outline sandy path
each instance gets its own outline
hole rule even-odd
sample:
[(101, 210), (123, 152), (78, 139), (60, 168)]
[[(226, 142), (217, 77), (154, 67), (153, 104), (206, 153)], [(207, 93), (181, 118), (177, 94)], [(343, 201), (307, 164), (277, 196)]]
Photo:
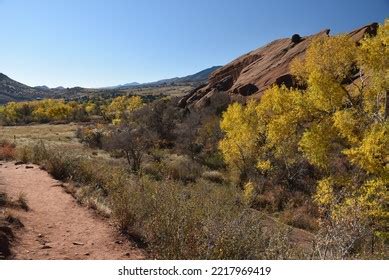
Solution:
[(16, 243), (13, 247), (14, 259), (144, 259), (144, 253), (117, 233), (107, 220), (103, 220), (90, 210), (78, 205), (72, 196), (68, 194), (59, 186), (59, 182), (50, 177), (46, 172), (33, 165), (33, 169), (26, 169), (25, 165), (16, 165), (12, 163), (1, 163), (0, 168), (0, 178), (2, 182), (2, 187), (11, 198), (17, 198), (19, 193), (24, 192), (31, 211), (26, 212), (21, 210), (16, 213), (25, 226), (20, 232)]

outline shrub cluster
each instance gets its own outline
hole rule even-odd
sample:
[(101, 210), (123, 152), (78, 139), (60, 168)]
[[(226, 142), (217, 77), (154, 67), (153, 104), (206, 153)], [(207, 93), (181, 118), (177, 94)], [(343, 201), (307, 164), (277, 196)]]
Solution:
[(0, 108), (0, 119), (2, 123), (6, 125), (25, 124), (35, 122), (41, 123), (54, 122), (86, 121), (89, 117), (87, 110), (85, 109), (88, 107), (76, 102), (66, 102), (63, 100), (46, 99), (39, 101), (15, 102), (10, 102)]
[(265, 225), (259, 212), (247, 209), (243, 202), (239, 191), (233, 186), (214, 184), (202, 180), (184, 185), (178, 181), (170, 180), (156, 181), (145, 176), (136, 176), (125, 172), (121, 166), (101, 161), (97, 164), (93, 160), (48, 148), (42, 143), (28, 149), (28, 160), (34, 162), (42, 164), (55, 178), (63, 180), (71, 180), (81, 186), (75, 191), (76, 195), (82, 195), (84, 200), (88, 197), (92, 197), (109, 208), (109, 212), (121, 230), (129, 234), (139, 236), (157, 258), (170, 259), (276, 259), (301, 257), (302, 252), (288, 240), (287, 228)]

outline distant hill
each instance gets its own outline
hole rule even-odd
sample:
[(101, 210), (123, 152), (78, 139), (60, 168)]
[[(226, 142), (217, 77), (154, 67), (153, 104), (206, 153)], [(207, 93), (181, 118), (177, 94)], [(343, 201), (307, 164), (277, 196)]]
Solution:
[(203, 83), (207, 82), (210, 75), (216, 70), (223, 66), (214, 66), (209, 68), (208, 68), (194, 74), (182, 77), (178, 77), (160, 80), (153, 82), (144, 83), (140, 83), (134, 82), (107, 88), (116, 89), (124, 89), (141, 87), (148, 86), (146, 87), (155, 86), (160, 86), (164, 85), (168, 86), (175, 85), (190, 85), (188, 84), (194, 85)]
[(136, 82), (130, 82), (132, 83), (128, 83), (115, 86), (103, 87), (103, 89), (123, 89), (127, 88), (134, 87), (141, 85), (140, 83)]
[(50, 89), (42, 87), (30, 87), (24, 84), (18, 82), (1, 73), (0, 74), (0, 103), (6, 103), (12, 101), (19, 101), (35, 99), (39, 98), (43, 98), (53, 95)]
[(45, 85), (41, 86), (36, 86), (33, 88), (40, 90), (49, 90), (49, 87)]
[(222, 67), (223, 66), (215, 66), (208, 68), (194, 74), (182, 77), (178, 77), (167, 79), (160, 80), (155, 82), (148, 83), (142, 84), (145, 85), (164, 85), (162, 84), (170, 85), (174, 84), (178, 85), (183, 84), (188, 84), (188, 83), (192, 84), (205, 83), (207, 82), (209, 77), (213, 72)]
[(146, 88), (159, 88), (158, 92), (163, 93), (163, 87), (169, 87), (169, 92), (172, 92), (171, 86), (177, 86), (182, 87), (177, 91), (179, 92), (183, 89), (202, 83), (206, 83), (210, 74), (222, 66), (215, 66), (191, 75), (162, 80), (154, 82), (141, 84), (136, 82), (115, 86), (102, 88), (84, 88), (80, 87), (66, 88), (62, 87), (50, 88), (44, 85), (42, 86), (31, 87), (16, 81), (1, 73), (0, 74), (0, 105), (12, 101), (22, 101), (46, 98), (78, 98), (85, 96), (104, 94), (109, 96), (119, 94), (125, 94), (132, 90)]

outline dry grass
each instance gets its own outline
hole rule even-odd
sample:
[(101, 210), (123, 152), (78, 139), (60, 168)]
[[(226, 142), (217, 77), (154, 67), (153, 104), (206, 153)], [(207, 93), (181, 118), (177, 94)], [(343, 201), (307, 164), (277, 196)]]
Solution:
[(56, 125), (50, 124), (43, 124), (20, 126), (0, 126), (0, 140), (4, 140), (17, 145), (17, 157), (23, 161), (23, 153), (27, 153), (29, 151), (24, 151), (25, 147), (31, 147), (43, 141), (47, 147), (55, 148), (57, 150), (70, 151), (77, 154), (91, 157), (92, 158), (103, 158), (107, 159), (111, 157), (105, 152), (100, 150), (98, 151), (91, 149), (79, 142), (75, 135), (79, 124), (69, 123), (71, 124), (60, 124)]
[(17, 205), (17, 206), (26, 211), (29, 211), (29, 208), (27, 199), (25, 193), (21, 192), (22, 193), (19, 193), (17, 198), (15, 202)]
[(23, 192), (19, 193), (16, 199), (13, 199), (7, 196), (8, 195), (4, 192), (0, 191), (0, 207), (9, 208), (24, 209), (22, 210), (28, 211), (30, 210), (26, 196)]
[(191, 86), (180, 86), (174, 85), (176, 86), (153, 87), (146, 87), (138, 88), (123, 90), (121, 92), (126, 94), (135, 95), (142, 95), (140, 96), (148, 95), (159, 96), (157, 95), (163, 94), (167, 96), (181, 96), (186, 93), (190, 91), (192, 88)]
[(77, 128), (77, 124), (62, 124), (58, 125), (42, 124), (37, 125), (19, 126), (0, 126), (0, 134), (2, 139), (7, 140), (14, 143), (19, 146), (31, 145), (42, 140), (48, 143), (57, 145), (82, 146), (75, 138), (74, 134)]

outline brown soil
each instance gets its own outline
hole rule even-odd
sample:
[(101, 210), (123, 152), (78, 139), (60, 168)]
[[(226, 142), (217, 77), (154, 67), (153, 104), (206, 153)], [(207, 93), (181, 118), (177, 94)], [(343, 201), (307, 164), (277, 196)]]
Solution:
[(79, 205), (72, 196), (66, 193), (58, 181), (50, 177), (47, 173), (34, 164), (32, 168), (26, 168), (26, 165), (16, 165), (11, 162), (0, 164), (0, 179), (2, 183), (1, 187), (12, 199), (17, 199), (21, 192), (25, 195), (30, 211), (12, 210), (15, 215), (23, 222), (24, 228), (18, 231), (12, 250), (14, 259), (145, 259), (144, 252), (128, 241), (125, 237), (120, 235), (110, 222), (100, 217), (91, 210)]

